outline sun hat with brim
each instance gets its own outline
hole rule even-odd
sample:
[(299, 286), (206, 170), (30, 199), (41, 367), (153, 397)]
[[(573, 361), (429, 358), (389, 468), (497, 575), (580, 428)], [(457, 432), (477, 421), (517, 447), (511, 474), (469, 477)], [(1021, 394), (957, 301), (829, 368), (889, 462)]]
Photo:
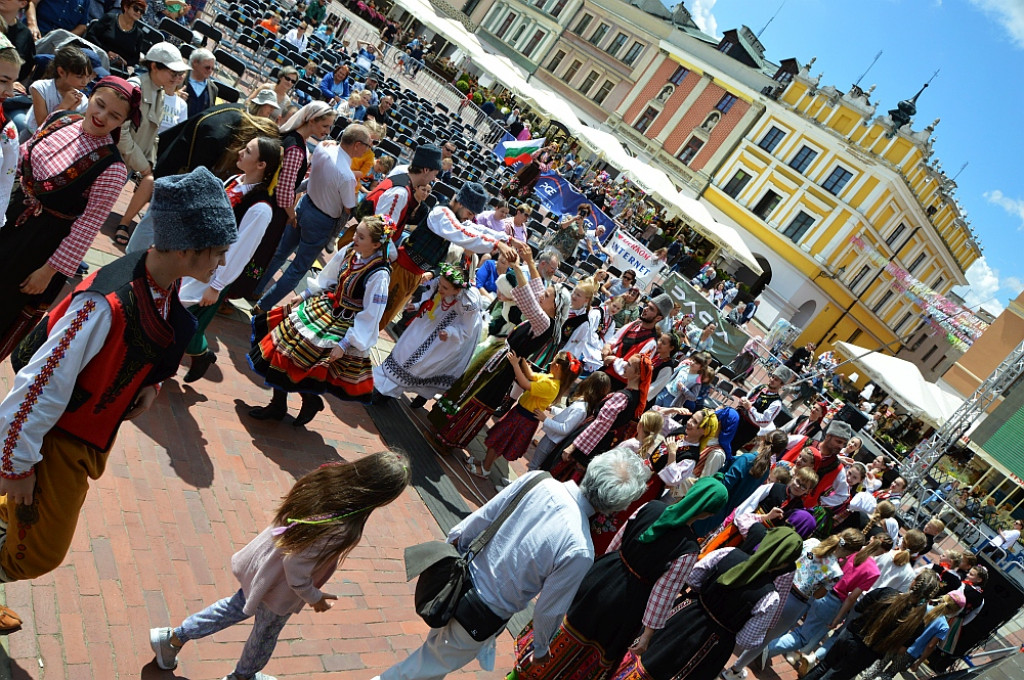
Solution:
[(262, 89), (255, 95), (251, 101), (256, 107), (267, 105), (271, 105), (275, 107), (275, 109), (280, 110), (280, 106), (276, 95), (274, 91), (269, 89)]
[(145, 62), (155, 62), (173, 71), (180, 72), (184, 72), (190, 70), (189, 65), (184, 61), (178, 48), (169, 42), (160, 42), (153, 45), (147, 52), (144, 58)]

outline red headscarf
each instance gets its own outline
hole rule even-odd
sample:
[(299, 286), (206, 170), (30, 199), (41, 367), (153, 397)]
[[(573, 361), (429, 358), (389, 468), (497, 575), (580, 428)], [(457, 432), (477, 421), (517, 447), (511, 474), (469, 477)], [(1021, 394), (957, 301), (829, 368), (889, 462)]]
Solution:
[(648, 401), (648, 395), (653, 375), (653, 364), (650, 356), (641, 353), (633, 356), (640, 356), (640, 363), (638, 368), (639, 374), (639, 399), (636, 410), (636, 418), (639, 419), (646, 410), (646, 405)]
[[(94, 93), (101, 88), (110, 88), (119, 94), (129, 102), (129, 112), (127, 118), (136, 129), (141, 121), (141, 111), (142, 95), (139, 87), (119, 77), (113, 76), (106, 76), (98, 81), (94, 87)], [(119, 142), (120, 129), (110, 132), (115, 142)]]

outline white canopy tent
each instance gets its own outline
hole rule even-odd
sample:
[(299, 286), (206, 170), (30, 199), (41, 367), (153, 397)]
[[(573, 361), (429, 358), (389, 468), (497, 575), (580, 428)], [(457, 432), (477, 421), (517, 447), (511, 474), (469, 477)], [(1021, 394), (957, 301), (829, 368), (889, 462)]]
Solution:
[(681, 210), (695, 223), (698, 230), (706, 237), (717, 243), (733, 257), (743, 263), (756, 274), (760, 275), (763, 271), (753, 254), (737, 231), (732, 227), (715, 220), (706, 206), (698, 201), (679, 192), (676, 198)]
[(851, 360), (854, 365), (888, 393), (914, 416), (935, 427), (940, 427), (962, 404), (963, 398), (925, 380), (917, 367), (911, 362), (844, 342), (836, 342), (834, 346), (836, 350)]

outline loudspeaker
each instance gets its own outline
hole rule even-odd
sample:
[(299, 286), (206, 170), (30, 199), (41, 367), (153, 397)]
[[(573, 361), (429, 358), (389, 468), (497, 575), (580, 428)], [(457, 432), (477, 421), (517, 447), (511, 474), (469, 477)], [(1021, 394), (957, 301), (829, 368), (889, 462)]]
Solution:
[(982, 554), (977, 554), (978, 564), (985, 566), (988, 571), (988, 581), (983, 590), (985, 604), (972, 621), (963, 628), (952, 656), (936, 655), (929, 659), (929, 666), (936, 671), (944, 670), (956, 658), (963, 655), (986, 640), (997, 630), (1013, 618), (1024, 605), (1024, 592), (1018, 584), (997, 567), (990, 558)]
[(848, 423), (856, 433), (859, 431), (868, 423), (868, 417), (856, 408), (852, 406), (848, 403), (844, 403), (844, 405), (833, 418), (839, 420)]

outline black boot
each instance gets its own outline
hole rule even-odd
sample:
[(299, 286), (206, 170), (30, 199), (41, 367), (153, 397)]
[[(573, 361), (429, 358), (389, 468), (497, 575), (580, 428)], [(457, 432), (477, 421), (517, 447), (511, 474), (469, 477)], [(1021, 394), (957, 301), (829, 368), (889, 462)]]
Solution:
[(253, 418), (259, 420), (282, 420), (287, 413), (287, 392), (274, 388), (272, 400), (268, 406), (254, 408), (249, 411), (249, 415)]
[(304, 426), (312, 420), (318, 412), (324, 409), (324, 403), (321, 397), (317, 395), (307, 394), (302, 394), (302, 405), (299, 414), (293, 421), (292, 425), (296, 427)]
[(212, 364), (216, 363), (217, 359), (216, 355), (208, 349), (205, 353), (201, 355), (192, 356), (190, 367), (184, 378), (184, 383), (192, 383), (202, 378)]
[(415, 409), (422, 409), (425, 405), (427, 401), (427, 398), (420, 396), (416, 396), (410, 403), (410, 408)]

